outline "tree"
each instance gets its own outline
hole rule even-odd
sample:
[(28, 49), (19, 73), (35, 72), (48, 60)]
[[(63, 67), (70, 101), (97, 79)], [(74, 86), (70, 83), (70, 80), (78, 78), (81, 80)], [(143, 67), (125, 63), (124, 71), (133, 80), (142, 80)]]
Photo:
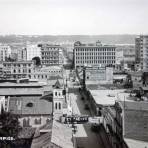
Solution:
[(3, 137), (12, 137), (17, 138), (18, 134), (21, 129), (21, 125), (20, 127), (18, 117), (20, 116), (11, 113), (9, 112), (2, 111), (0, 115), (0, 121), (2, 126), (0, 128), (0, 136)]
[(40, 57), (37, 56), (37, 57), (32, 58), (33, 61), (34, 59), (36, 66), (42, 65), (41, 64), (41, 62)]

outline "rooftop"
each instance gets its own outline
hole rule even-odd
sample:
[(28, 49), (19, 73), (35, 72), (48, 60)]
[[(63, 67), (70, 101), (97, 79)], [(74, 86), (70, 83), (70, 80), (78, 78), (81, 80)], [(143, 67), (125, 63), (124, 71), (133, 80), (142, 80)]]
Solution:
[(148, 142), (141, 141), (132, 139), (124, 138), (125, 141), (129, 148), (148, 148)]
[(16, 83), (6, 82), (2, 82), (4, 83), (0, 83), (0, 87), (2, 88), (3, 87), (11, 87), (9, 88), (14, 87), (41, 87), (45, 85), (45, 83), (38, 82), (34, 82), (22, 83)]
[(51, 142), (58, 146), (62, 148), (73, 148), (72, 135), (72, 130), (69, 126), (68, 128), (68, 125), (62, 124), (56, 121), (53, 121), (52, 134), (51, 138)]
[(41, 88), (37, 89), (39, 88), (1, 88), (0, 91), (0, 96), (42, 96), (43, 92), (43, 89)]
[(38, 115), (45, 114), (43, 115), (47, 114), (48, 115), (52, 113), (52, 102), (50, 102), (44, 99), (42, 99), (39, 97), (12, 97), (11, 99), (10, 97), (9, 107), (9, 111), (11, 111), (16, 114), (25, 115)]
[[(105, 106), (111, 106), (115, 104), (115, 101), (119, 99), (120, 98), (122, 100), (129, 95), (128, 93), (124, 93), (125, 90), (123, 89), (118, 89), (114, 90), (106, 89), (107, 90), (103, 89), (101, 90), (90, 90), (90, 92), (94, 99), (97, 104)], [(119, 95), (120, 93), (120, 97)]]

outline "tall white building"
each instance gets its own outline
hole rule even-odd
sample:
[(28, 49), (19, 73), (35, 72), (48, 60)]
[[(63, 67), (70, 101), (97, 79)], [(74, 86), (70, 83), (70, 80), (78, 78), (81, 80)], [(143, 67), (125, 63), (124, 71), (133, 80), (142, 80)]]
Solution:
[(0, 61), (7, 61), (5, 60), (11, 56), (11, 49), (9, 45), (2, 45), (4, 44), (0, 45)]
[(32, 60), (32, 58), (36, 57), (40, 57), (41, 59), (41, 48), (37, 46), (39, 45), (36, 44), (28, 44), (26, 45), (27, 55), (27, 60)]
[(105, 45), (103, 46), (100, 42), (96, 42), (95, 46), (94, 44), (81, 44), (79, 41), (74, 44), (74, 64), (75, 68), (78, 67), (84, 66), (85, 64), (93, 66), (99, 65), (102, 66), (115, 65), (115, 51), (116, 47), (114, 46), (109, 46)]

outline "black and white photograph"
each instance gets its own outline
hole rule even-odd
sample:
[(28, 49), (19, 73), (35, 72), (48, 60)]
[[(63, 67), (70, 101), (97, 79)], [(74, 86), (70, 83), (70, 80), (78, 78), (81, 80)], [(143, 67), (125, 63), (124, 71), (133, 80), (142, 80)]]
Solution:
[(0, 148), (148, 148), (148, 0), (0, 0)]

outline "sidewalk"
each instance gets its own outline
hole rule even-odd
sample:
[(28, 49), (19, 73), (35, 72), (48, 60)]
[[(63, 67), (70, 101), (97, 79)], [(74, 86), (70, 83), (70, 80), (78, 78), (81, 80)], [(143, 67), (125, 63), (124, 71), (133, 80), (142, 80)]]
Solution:
[(88, 98), (88, 96), (86, 96), (85, 92), (81, 90), (82, 91), (79, 91), (80, 94), (83, 98), (84, 96), (84, 105), (85, 103), (89, 105), (89, 109), (91, 116), (95, 116), (94, 110), (93, 112), (91, 105), (90, 107), (90, 102)]

